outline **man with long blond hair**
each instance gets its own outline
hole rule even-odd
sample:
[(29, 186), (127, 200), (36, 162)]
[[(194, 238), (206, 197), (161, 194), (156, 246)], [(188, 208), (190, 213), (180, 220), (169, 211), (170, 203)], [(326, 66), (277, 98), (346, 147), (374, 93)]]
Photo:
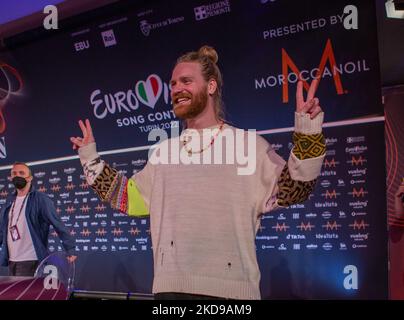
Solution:
[[(294, 147), (287, 162), (277, 155), (266, 140), (259, 136), (226, 124), (224, 119), (222, 97), (222, 76), (217, 64), (219, 55), (212, 47), (203, 46), (196, 52), (189, 52), (178, 59), (171, 76), (171, 97), (175, 115), (185, 122), (185, 128), (180, 135), (161, 142), (151, 155), (144, 169), (128, 179), (104, 162), (97, 153), (95, 141), (89, 120), (79, 122), (83, 137), (71, 137), (73, 148), (78, 150), (87, 180), (102, 200), (110, 202), (112, 207), (133, 216), (150, 215), (154, 262), (153, 292), (156, 299), (260, 299), (260, 272), (256, 258), (255, 239), (262, 214), (280, 207), (285, 207), (306, 200), (313, 189), (321, 168), (325, 152), (325, 143), (322, 131), (323, 113), (315, 94), (318, 81), (313, 79), (305, 101), (303, 95), (303, 83), (299, 82), (297, 88), (295, 120)], [(254, 170), (240, 174), (234, 161), (227, 161), (228, 155), (243, 154), (239, 151), (254, 150), (250, 155), (254, 162)], [(226, 153), (226, 164), (202, 162), (213, 154), (221, 156)], [(155, 161), (165, 153), (176, 161), (164, 164)], [(221, 144), (225, 135), (233, 139), (229, 144)], [(180, 145), (179, 155), (174, 154), (173, 147)]]

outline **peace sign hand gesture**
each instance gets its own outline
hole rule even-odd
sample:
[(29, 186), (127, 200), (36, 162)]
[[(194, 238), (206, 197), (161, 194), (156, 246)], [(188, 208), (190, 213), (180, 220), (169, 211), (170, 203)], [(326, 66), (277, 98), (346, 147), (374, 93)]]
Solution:
[(82, 120), (79, 120), (79, 125), (82, 131), (83, 137), (71, 137), (70, 140), (73, 144), (73, 150), (76, 150), (89, 144), (95, 142), (95, 141), (92, 130), (91, 125), (88, 119), (86, 119), (84, 124)]
[(310, 114), (310, 118), (313, 119), (320, 113), (323, 112), (319, 104), (319, 98), (314, 97), (318, 86), (318, 79), (314, 79), (311, 84), (308, 91), (307, 99), (308, 100), (304, 101), (303, 90), (303, 82), (299, 81), (297, 85), (296, 98), (296, 113), (306, 113)]

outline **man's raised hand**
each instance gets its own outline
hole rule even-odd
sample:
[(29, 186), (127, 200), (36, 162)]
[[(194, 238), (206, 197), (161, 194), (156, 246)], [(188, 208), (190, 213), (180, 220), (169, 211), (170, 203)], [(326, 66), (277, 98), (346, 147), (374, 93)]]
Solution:
[(296, 95), (296, 113), (306, 113), (310, 114), (310, 119), (314, 119), (322, 110), (319, 104), (319, 99), (315, 97), (315, 93), (317, 89), (318, 85), (318, 79), (314, 79), (311, 84), (308, 91), (307, 100), (304, 100), (303, 91), (303, 82), (298, 80)]
[(81, 127), (83, 137), (71, 137), (70, 140), (72, 142), (73, 146), (73, 150), (76, 150), (89, 144), (95, 141), (92, 130), (90, 122), (87, 118), (84, 123), (81, 119), (78, 123), (79, 123), (80, 129)]

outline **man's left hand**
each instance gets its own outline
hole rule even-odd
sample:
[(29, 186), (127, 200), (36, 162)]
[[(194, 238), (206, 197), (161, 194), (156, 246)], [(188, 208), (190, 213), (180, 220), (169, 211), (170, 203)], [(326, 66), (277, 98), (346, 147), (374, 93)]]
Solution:
[(318, 79), (314, 79), (311, 83), (308, 91), (307, 100), (304, 100), (303, 91), (303, 82), (299, 81), (297, 85), (296, 98), (296, 113), (306, 113), (310, 114), (310, 118), (313, 119), (320, 113), (322, 112), (320, 105), (319, 99), (315, 97), (315, 93), (317, 89), (318, 85)]

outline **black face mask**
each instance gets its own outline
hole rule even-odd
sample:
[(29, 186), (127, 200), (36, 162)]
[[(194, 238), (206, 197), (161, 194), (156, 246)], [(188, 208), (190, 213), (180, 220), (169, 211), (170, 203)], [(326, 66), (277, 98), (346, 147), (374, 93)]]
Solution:
[(19, 176), (15, 176), (12, 180), (12, 182), (16, 188), (17, 189), (23, 189), (27, 184), (27, 182), (25, 178)]

